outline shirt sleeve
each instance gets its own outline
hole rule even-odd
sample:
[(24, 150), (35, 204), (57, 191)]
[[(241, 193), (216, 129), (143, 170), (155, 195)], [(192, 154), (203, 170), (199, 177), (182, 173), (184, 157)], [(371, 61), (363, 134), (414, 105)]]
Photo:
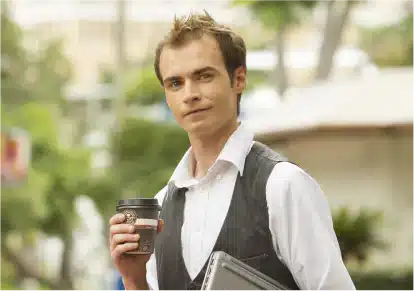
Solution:
[(147, 261), (146, 269), (147, 267), (146, 279), (150, 290), (159, 290), (157, 273), (156, 262), (155, 254), (152, 254), (148, 262)]
[[(149, 289), (154, 290), (159, 290), (157, 272), (156, 259), (155, 254), (156, 253), (152, 254), (146, 266), (147, 270), (146, 277), (149, 288)], [(165, 196), (167, 192), (167, 187), (165, 187), (157, 193), (154, 198), (158, 199), (158, 203), (161, 207)]]
[(336, 235), (334, 231), (329, 205), (321, 189), (316, 181), (302, 169), (291, 163), (281, 162), (276, 165), (268, 179), (266, 193), (269, 215), (269, 226), (272, 236), (273, 245), (277, 255), (290, 270), (296, 282), (301, 289), (313, 290), (326, 289), (334, 289), (353, 290), (355, 287), (341, 257), (341, 253)]

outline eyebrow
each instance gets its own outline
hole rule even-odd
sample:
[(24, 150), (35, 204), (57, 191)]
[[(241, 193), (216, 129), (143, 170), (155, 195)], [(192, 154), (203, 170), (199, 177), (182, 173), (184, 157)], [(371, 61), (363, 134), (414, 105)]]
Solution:
[[(216, 72), (218, 71), (214, 68), (210, 66), (206, 66), (199, 69), (194, 70), (191, 74), (192, 75), (199, 75), (207, 71), (212, 71)], [(180, 79), (180, 77), (178, 76), (170, 76), (172, 77), (168, 77), (163, 80), (163, 83), (170, 82)]]

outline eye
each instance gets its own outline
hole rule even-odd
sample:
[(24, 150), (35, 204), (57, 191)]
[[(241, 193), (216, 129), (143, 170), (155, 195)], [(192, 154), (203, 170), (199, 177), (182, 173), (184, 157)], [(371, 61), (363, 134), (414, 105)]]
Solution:
[(170, 83), (170, 87), (174, 89), (177, 89), (181, 84), (182, 83), (178, 80), (174, 80)]
[(208, 81), (209, 80), (212, 78), (212, 74), (210, 73), (204, 73), (200, 75), (199, 79), (202, 80)]

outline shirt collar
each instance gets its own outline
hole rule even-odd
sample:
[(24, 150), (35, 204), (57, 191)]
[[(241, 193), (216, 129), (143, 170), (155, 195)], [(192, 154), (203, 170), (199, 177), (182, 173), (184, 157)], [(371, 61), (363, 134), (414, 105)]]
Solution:
[[(227, 141), (221, 152), (213, 165), (213, 166), (220, 161), (227, 161), (236, 167), (240, 173), (241, 177), (243, 175), (245, 160), (250, 150), (253, 140), (253, 133), (249, 131), (242, 122)], [(169, 182), (174, 182), (177, 187), (189, 187), (189, 186), (197, 183), (197, 181), (191, 174), (192, 153), (191, 146), (184, 155), (173, 173)]]

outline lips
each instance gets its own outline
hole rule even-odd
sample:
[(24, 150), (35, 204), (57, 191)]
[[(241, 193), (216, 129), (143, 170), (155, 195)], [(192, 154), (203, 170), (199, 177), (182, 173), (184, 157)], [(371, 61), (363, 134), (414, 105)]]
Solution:
[(204, 109), (199, 109), (193, 110), (187, 113), (186, 116), (201, 112), (203, 112), (208, 110), (211, 108), (206, 108)]

